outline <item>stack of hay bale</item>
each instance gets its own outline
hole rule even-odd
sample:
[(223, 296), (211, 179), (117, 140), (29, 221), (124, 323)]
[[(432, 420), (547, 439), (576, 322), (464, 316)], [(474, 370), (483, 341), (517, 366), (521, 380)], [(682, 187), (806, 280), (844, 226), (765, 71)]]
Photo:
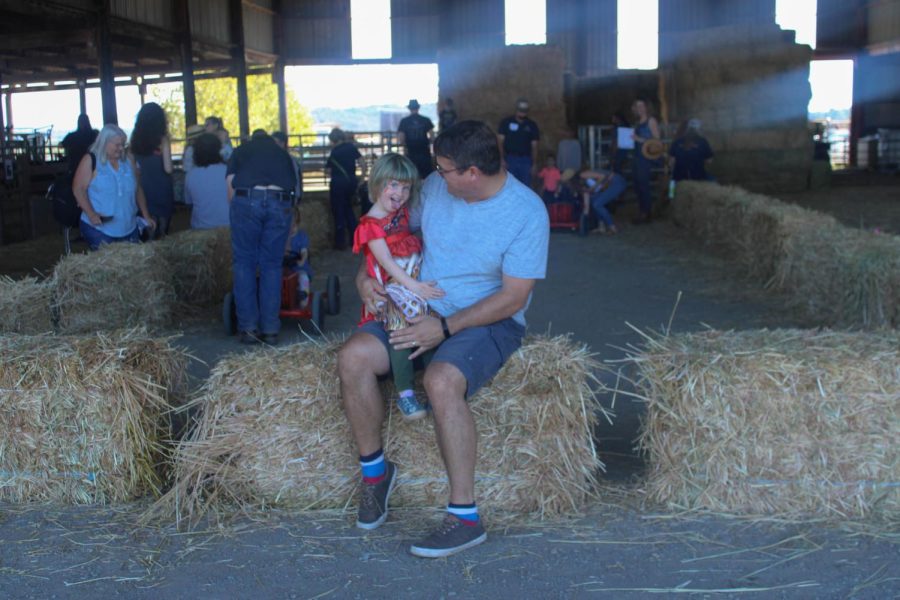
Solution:
[(0, 333), (36, 334), (53, 331), (53, 324), (51, 307), (53, 288), (53, 283), (46, 281), (42, 282), (33, 277), (27, 277), (21, 280), (14, 280), (8, 277), (0, 277)]
[(332, 249), (334, 242), (334, 224), (329, 197), (325, 194), (306, 193), (299, 205), (302, 226), (309, 236), (310, 251), (313, 256), (323, 251)]
[(645, 348), (630, 357), (638, 372), (637, 386), (649, 405), (640, 443), (650, 462), (646, 485), (649, 497), (678, 510), (702, 508), (720, 512), (790, 516), (812, 515), (835, 518), (900, 517), (900, 366), (900, 335), (894, 332), (886, 334), (787, 330), (742, 332), (711, 331), (650, 339)]
[(148, 494), (158, 494), (166, 478), (164, 441), (171, 438), (167, 415), (184, 392), (185, 353), (170, 346), (168, 340), (154, 339), (138, 329), (84, 337), (7, 335), (0, 337), (0, 353), (5, 358), (0, 364), (0, 430), (0, 500), (14, 502), (101, 503), (126, 501)]
[(752, 276), (775, 289), (786, 291), (809, 319), (821, 324), (872, 328), (900, 326), (900, 237), (867, 232), (842, 226), (832, 217), (737, 188), (698, 182), (681, 182), (674, 207), (676, 220), (709, 243), (723, 249)]
[(232, 287), (230, 234), (227, 228), (209, 230), (193, 230), (177, 233), (160, 242), (148, 244), (112, 244), (101, 247), (96, 253), (66, 255), (57, 265), (52, 277), (42, 282), (30, 277), (17, 282), (8, 278), (0, 279), (0, 332), (34, 334), (58, 329), (62, 333), (84, 333), (134, 327), (163, 328), (170, 325), (176, 315), (217, 304)]
[(92, 332), (139, 326), (159, 329), (171, 321), (176, 299), (171, 266), (160, 248), (159, 244), (120, 244), (107, 245), (92, 253), (68, 255), (55, 268), (56, 304), (60, 331), (67, 333)]
[(812, 51), (808, 45), (795, 43), (790, 33), (784, 31), (772, 21), (753, 20), (745, 23), (669, 33), (660, 41), (668, 63), (663, 66), (669, 82), (670, 113), (701, 119), (705, 136), (716, 153), (713, 169), (719, 181), (738, 183), (755, 191), (800, 191), (806, 189), (813, 160), (813, 147), (807, 127), (807, 115), (811, 89), (808, 81)]
[[(182, 442), (177, 452), (175, 484), (159, 506), (191, 521), (211, 507), (229, 503), (244, 507), (342, 508), (351, 503), (359, 479), (357, 458), (341, 404), (335, 374), (336, 344), (321, 346), (310, 343), (223, 359), (214, 370), (201, 397), (196, 402), (202, 414), (191, 439)], [(476, 483), (480, 503), (488, 513), (547, 517), (581, 510), (593, 495), (599, 463), (591, 436), (595, 410), (588, 381), (596, 365), (589, 353), (566, 338), (531, 338), (512, 358), (491, 383), (470, 401), (479, 437)], [(384, 432), (385, 452), (399, 466), (399, 485), (392, 499), (392, 507), (435, 507), (446, 501), (446, 480), (431, 421), (404, 422), (392, 404)]]
[(232, 287), (232, 251), (229, 227), (201, 230), (188, 230), (168, 236), (159, 243), (159, 250), (170, 266), (179, 310), (183, 311), (195, 308), (214, 305), (221, 302), (224, 296)]

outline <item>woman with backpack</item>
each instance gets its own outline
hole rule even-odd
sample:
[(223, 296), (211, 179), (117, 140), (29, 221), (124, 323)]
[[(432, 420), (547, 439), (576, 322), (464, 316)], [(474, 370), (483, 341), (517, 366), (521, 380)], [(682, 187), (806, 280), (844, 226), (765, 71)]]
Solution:
[(87, 241), (91, 250), (97, 250), (101, 245), (117, 242), (130, 242), (135, 243), (140, 242), (137, 215), (139, 210), (151, 230), (157, 226), (149, 211), (135, 174), (136, 166), (133, 158), (125, 153), (126, 134), (116, 125), (109, 124), (104, 126), (88, 153), (82, 159), (76, 171), (72, 187), (72, 191), (82, 211), (79, 227), (83, 238)]

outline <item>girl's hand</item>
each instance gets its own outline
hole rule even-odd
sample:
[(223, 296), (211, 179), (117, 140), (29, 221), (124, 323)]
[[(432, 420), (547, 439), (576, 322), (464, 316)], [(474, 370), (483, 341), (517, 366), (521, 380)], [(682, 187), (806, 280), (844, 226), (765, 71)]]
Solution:
[(436, 281), (430, 282), (415, 282), (415, 285), (410, 290), (427, 300), (443, 297), (445, 293), (442, 289), (438, 287)]

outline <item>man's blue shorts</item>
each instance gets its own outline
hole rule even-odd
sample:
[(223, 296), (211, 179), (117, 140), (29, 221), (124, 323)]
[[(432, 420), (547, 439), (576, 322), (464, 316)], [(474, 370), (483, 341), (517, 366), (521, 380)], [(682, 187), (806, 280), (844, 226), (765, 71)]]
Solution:
[[(525, 333), (525, 327), (511, 318), (508, 318), (489, 325), (465, 329), (455, 334), (435, 348), (415, 359), (417, 369), (423, 368), (433, 361), (449, 363), (456, 367), (464, 376), (467, 382), (466, 396), (470, 397), (496, 374), (512, 353), (520, 347)], [(390, 349), (389, 336), (380, 321), (369, 321), (357, 329), (370, 334), (381, 340), (386, 349)]]

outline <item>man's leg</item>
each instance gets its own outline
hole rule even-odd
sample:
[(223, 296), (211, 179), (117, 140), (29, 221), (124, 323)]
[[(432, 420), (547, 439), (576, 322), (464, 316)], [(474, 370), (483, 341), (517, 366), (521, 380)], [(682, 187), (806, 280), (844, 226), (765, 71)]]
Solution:
[(262, 227), (259, 210), (258, 202), (247, 198), (235, 197), (230, 206), (231, 235), (233, 262), (233, 286), (239, 331), (258, 333), (259, 321), (259, 308), (257, 288), (257, 274), (259, 243)]
[(441, 526), (428, 537), (410, 547), (412, 555), (430, 558), (444, 557), (485, 542), (487, 534), (479, 518), (474, 492), (474, 479), (477, 439), (474, 419), (466, 400), (497, 373), (507, 359), (521, 344), (525, 328), (509, 318), (489, 326), (465, 329), (443, 342), (437, 349), (425, 372), (425, 387), (433, 408), (437, 440), (448, 475), (450, 486), (450, 497), (446, 516)]
[(383, 343), (371, 334), (357, 331), (351, 336), (338, 353), (337, 365), (344, 410), (350, 424), (353, 437), (360, 455), (369, 455), (382, 447), (381, 429), (385, 414), (384, 402), (381, 396), (377, 380), (378, 376), (388, 373), (390, 367), (388, 353)]
[(432, 362), (425, 373), (424, 384), (434, 415), (436, 433), (439, 447), (448, 475), (450, 486), (450, 502), (456, 504), (470, 504), (474, 502), (474, 475), (477, 440), (474, 419), (465, 399), (465, 394), (467, 383), (462, 373), (452, 364), (444, 362)]
[(289, 202), (268, 198), (263, 201), (264, 214), (259, 244), (259, 268), (260, 272), (258, 297), (259, 301), (259, 320), (260, 330), (266, 342), (271, 344), (276, 343), (281, 324), (279, 314), (281, 304), (282, 266), (285, 246), (289, 233), (292, 214), (292, 210)]
[(384, 417), (384, 403), (381, 397), (377, 381), (378, 375), (387, 373), (389, 366), (388, 355), (384, 340), (379, 339), (371, 333), (357, 330), (338, 353), (338, 370), (344, 407), (359, 454), (362, 477), (357, 523), (357, 527), (368, 530), (377, 529), (388, 517), (388, 502), (396, 481), (397, 470), (394, 464), (386, 461), (382, 448), (381, 429)]

